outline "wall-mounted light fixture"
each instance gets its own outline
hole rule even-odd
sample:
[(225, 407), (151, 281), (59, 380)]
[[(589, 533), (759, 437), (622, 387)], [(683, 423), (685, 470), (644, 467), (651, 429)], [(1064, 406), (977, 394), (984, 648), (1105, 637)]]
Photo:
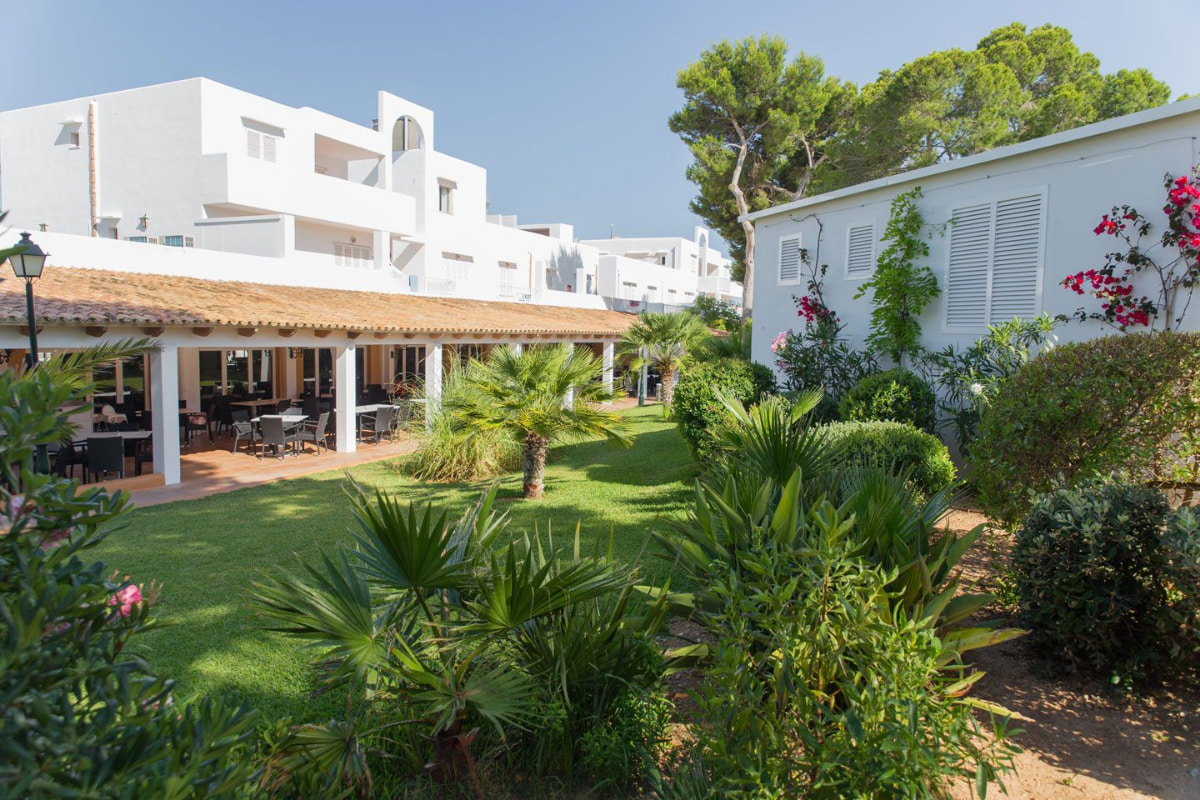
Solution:
[(149, 218), (148, 214), (143, 214), (139, 219), (139, 227), (144, 230), (148, 228)]
[(48, 231), (49, 228), (48, 223), (42, 222), (44, 223), (39, 223), (39, 228), (40, 232), (44, 232)]
[(6, 364), (10, 362), (11, 356), (11, 349), (7, 348), (0, 348), (0, 364)]
[(288, 347), (288, 358), (293, 360), (299, 357), (300, 353), (302, 352), (302, 348)]

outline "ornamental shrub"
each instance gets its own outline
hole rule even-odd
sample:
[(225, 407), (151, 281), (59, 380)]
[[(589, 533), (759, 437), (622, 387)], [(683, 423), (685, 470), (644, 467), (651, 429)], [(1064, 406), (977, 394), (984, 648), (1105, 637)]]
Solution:
[(845, 421), (891, 421), (908, 423), (929, 433), (934, 433), (936, 421), (936, 395), (928, 383), (915, 374), (899, 369), (895, 369), (865, 377), (846, 393), (839, 403), (839, 417)]
[(928, 497), (950, 487), (956, 478), (956, 471), (947, 448), (938, 437), (907, 424), (889, 421), (831, 423), (820, 428), (829, 442), (838, 448), (844, 464), (851, 467), (874, 466), (886, 467), (896, 474), (905, 474), (912, 488), (922, 495)]
[(1190, 509), (1174, 514), (1162, 493), (1148, 486), (1101, 482), (1054, 491), (1039, 498), (1018, 532), (1012, 560), (1023, 619), (1031, 630), (1030, 641), (1035, 649), (1063, 670), (1140, 680), (1192, 664), (1200, 648), (1200, 572), (1197, 568), (1200, 539), (1196, 516)]
[(972, 456), (981, 508), (995, 520), (1009, 527), (1017, 525), (1031, 507), (1030, 493), (1049, 492), (1060, 478), (1068, 484), (1116, 472), (1126, 472), (1141, 481), (1162, 480), (1196, 481), (1200, 435), (1200, 335), (1192, 333), (1131, 333), (1058, 346), (1040, 354), (1003, 383), (984, 411)]
[(680, 432), (687, 443), (696, 463), (706, 463), (718, 449), (718, 428), (727, 413), (717, 394), (718, 389), (727, 397), (736, 399), (746, 405), (757, 403), (761, 397), (776, 390), (774, 375), (770, 369), (758, 363), (726, 358), (702, 363), (683, 373), (675, 392), (673, 411)]

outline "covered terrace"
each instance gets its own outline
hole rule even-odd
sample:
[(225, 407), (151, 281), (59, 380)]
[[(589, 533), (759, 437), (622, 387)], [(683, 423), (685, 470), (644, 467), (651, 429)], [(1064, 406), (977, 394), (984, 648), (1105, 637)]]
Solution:
[[(115, 364), (94, 404), (76, 417), (90, 431), (92, 412), (109, 403), (138, 417), (151, 432), (153, 484), (170, 486), (185, 480), (203, 482), (208, 469), (183, 470), (182, 458), (214, 459), (211, 443), (201, 447), (178, 435), (181, 413), (204, 412), (216, 396), (231, 395), (274, 412), (276, 403), (317, 400), (332, 411), (334, 451), (352, 455), (358, 448), (357, 412), (366, 403), (387, 402), (419, 385), (429, 404), (439, 401), (443, 375), (455, 361), (485, 354), (492, 346), (560, 342), (590, 347), (603, 358), (605, 382), (612, 383), (614, 343), (634, 317), (611, 311), (344, 290), (321, 289), (51, 266), (35, 286), (39, 347), (42, 353), (83, 348), (105, 341), (151, 336), (160, 347), (138, 363)], [(28, 338), (23, 282), (0, 276), (0, 350), (13, 365), (23, 359)], [(244, 460), (236, 467), (250, 469), (257, 462)], [(300, 469), (312, 471), (311, 460)]]

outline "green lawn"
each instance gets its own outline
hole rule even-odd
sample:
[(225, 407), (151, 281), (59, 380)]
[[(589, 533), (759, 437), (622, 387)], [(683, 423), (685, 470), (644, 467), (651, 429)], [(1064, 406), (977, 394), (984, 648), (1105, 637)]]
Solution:
[[(344, 700), (310, 698), (309, 653), (288, 637), (266, 631), (248, 595), (252, 582), (272, 569), (289, 568), (348, 539), (349, 503), (343, 491), (345, 473), (334, 471), (206, 498), (132, 511), (125, 526), (114, 532), (98, 549), (98, 558), (141, 584), (154, 579), (163, 585), (158, 615), (171, 625), (142, 639), (141, 649), (160, 672), (176, 679), (183, 693), (238, 693), (271, 718), (288, 714), (300, 720), (330, 716)], [(578, 521), (586, 543), (613, 539), (617, 555), (632, 560), (642, 549), (650, 530), (665, 528), (666, 520), (680, 517), (690, 494), (690, 468), (686, 448), (672, 423), (663, 422), (658, 406), (625, 411), (637, 434), (636, 445), (624, 450), (596, 441), (557, 447), (546, 474), (546, 500), (537, 503), (520, 501), (520, 475), (509, 476), (501, 482), (502, 507), (510, 511), (509, 533), (515, 536), (552, 526), (557, 542), (566, 547)], [(366, 486), (382, 486), (406, 499), (443, 504), (456, 515), (477, 497), (483, 485), (417, 483), (399, 472), (393, 463), (374, 463), (351, 469), (354, 478)], [(650, 549), (642, 562), (644, 575), (661, 580), (667, 567)]]

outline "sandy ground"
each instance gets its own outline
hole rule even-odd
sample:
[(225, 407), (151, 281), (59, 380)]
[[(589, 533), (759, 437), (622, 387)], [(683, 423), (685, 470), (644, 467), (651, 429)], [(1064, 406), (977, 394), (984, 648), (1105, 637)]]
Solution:
[[(1160, 798), (1200, 800), (1200, 692), (1170, 685), (1138, 697), (1121, 696), (1101, 686), (1037, 676), (1037, 663), (1021, 639), (975, 652), (974, 663), (988, 674), (977, 685), (976, 696), (1001, 704), (1023, 717), (1012, 725), (1024, 730), (1015, 740), (1025, 750), (1016, 760), (1016, 775), (1005, 779), (1010, 798), (1052, 800)], [(963, 569), (964, 579), (978, 582), (989, 589), (996, 559), (1003, 558), (1012, 543), (1007, 535), (989, 531), (968, 557)], [(952, 513), (949, 523), (953, 529), (964, 530), (984, 522), (982, 515), (966, 509)]]

